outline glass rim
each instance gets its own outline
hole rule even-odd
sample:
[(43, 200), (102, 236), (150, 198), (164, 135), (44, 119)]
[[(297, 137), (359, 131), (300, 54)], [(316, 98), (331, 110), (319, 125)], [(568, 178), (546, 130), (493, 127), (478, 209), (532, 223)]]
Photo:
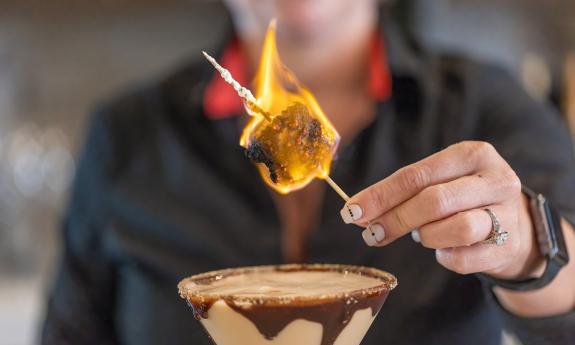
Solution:
[[(340, 264), (283, 264), (277, 265), (249, 266), (216, 270), (194, 275), (181, 280), (178, 285), (179, 295), (190, 303), (195, 304), (213, 303), (220, 300), (237, 304), (249, 303), (258, 305), (319, 304), (349, 298), (366, 298), (384, 295), (394, 289), (397, 285), (397, 278), (389, 272), (370, 267)], [(321, 272), (339, 272), (345, 274), (355, 274), (380, 280), (381, 284), (367, 288), (334, 293), (329, 293), (318, 295), (288, 296), (246, 296), (222, 293), (215, 293), (196, 291), (192, 287), (207, 284), (213, 281), (232, 276), (254, 272), (270, 272), (268, 271), (283, 272), (310, 271)]]

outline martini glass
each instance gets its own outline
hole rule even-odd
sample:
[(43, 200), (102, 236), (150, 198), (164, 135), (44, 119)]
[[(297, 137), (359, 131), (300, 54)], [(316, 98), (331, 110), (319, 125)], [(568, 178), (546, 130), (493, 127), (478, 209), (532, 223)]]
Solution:
[(398, 284), (396, 278), (389, 273), (372, 268), (344, 265), (324, 264), (290, 265), (246, 267), (207, 272), (184, 279), (178, 285), (180, 296), (186, 300), (214, 343), (218, 345), (359, 345), (392, 289)]

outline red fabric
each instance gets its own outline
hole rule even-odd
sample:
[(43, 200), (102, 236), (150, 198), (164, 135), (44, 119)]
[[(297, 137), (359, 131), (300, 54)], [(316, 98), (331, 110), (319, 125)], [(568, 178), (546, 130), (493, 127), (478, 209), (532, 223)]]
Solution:
[(370, 53), (370, 62), (369, 87), (371, 95), (375, 101), (385, 101), (391, 96), (392, 90), (392, 82), (391, 75), (387, 61), (387, 56), (383, 40), (378, 31), (376, 32), (373, 38)]
[[(227, 118), (233, 116), (237, 116), (243, 112), (243, 104), (233, 88), (222, 79), (216, 72), (208, 85), (205, 92), (203, 100), (204, 110), (207, 117), (214, 120)], [(385, 101), (390, 97), (392, 90), (391, 76), (387, 62), (387, 58), (384, 43), (379, 33), (375, 33), (372, 43), (369, 56), (370, 66), (370, 73), (368, 81), (370, 93), (374, 100), (379, 101)], [(238, 40), (234, 39), (225, 49), (219, 61), (221, 65), (229, 70), (232, 75), (241, 85), (248, 86), (246, 68), (247, 63)]]

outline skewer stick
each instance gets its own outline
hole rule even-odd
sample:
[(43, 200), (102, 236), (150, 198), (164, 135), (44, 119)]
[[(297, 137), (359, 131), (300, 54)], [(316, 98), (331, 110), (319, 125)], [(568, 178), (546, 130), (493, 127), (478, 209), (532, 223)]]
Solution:
[(326, 176), (325, 179), (325, 180), (336, 193), (346, 202), (351, 198), (343, 191), (339, 185), (332, 180), (330, 176)]
[(202, 52), (205, 57), (214, 67), (220, 74), (224, 81), (231, 85), (237, 93), (240, 98), (245, 102), (247, 107), (253, 112), (261, 114), (266, 120), (271, 121), (271, 117), (270, 114), (262, 109), (257, 104), (257, 100), (253, 95), (250, 90), (244, 87), (238, 82), (234, 79), (230, 72), (219, 64), (216, 60), (204, 51)]
[[(327, 176), (326, 175), (325, 180), (330, 186), (346, 203), (348, 202), (350, 198), (330, 177), (331, 176)], [(371, 222), (367, 220), (367, 225), (366, 229), (370, 232), (371, 236), (375, 239), (377, 243), (381, 243), (376, 238), (376, 236), (371, 227)], [(346, 207), (348, 207), (347, 204)]]
[[(224, 81), (231, 85), (237, 93), (240, 98), (245, 102), (247, 107), (252, 111), (261, 114), (266, 120), (271, 121), (271, 117), (269, 113), (262, 109), (257, 105), (257, 101), (249, 89), (244, 87), (234, 79), (230, 72), (219, 64), (216, 60), (204, 51), (201, 51), (205, 57), (214, 67), (220, 74)], [(325, 180), (336, 193), (346, 202), (351, 198), (328, 176), (326, 176)]]
[[(332, 180), (330, 176), (325, 176), (325, 180), (330, 186), (346, 203), (349, 201), (350, 197)], [(375, 239), (377, 243), (381, 243), (376, 238), (376, 236), (371, 227), (371, 222), (369, 221), (368, 220), (366, 229), (370, 232), (371, 236)]]

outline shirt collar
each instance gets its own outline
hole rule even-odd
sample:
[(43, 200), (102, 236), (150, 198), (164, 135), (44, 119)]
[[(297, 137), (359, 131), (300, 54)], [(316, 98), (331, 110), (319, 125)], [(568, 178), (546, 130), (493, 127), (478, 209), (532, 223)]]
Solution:
[[(243, 105), (241, 100), (237, 95), (234, 89), (221, 78), (218, 73), (213, 73), (211, 78), (206, 87), (203, 97), (203, 107), (207, 118), (214, 120), (222, 119), (237, 116), (243, 112)], [(392, 80), (387, 59), (387, 54), (383, 38), (378, 30), (373, 35), (369, 56), (370, 72), (368, 81), (370, 93), (372, 97), (375, 101), (382, 102), (386, 100), (391, 96), (392, 88)], [(237, 38), (234, 38), (225, 46), (221, 55), (218, 59), (221, 65), (228, 69), (237, 81), (243, 85), (247, 85), (246, 57)]]

